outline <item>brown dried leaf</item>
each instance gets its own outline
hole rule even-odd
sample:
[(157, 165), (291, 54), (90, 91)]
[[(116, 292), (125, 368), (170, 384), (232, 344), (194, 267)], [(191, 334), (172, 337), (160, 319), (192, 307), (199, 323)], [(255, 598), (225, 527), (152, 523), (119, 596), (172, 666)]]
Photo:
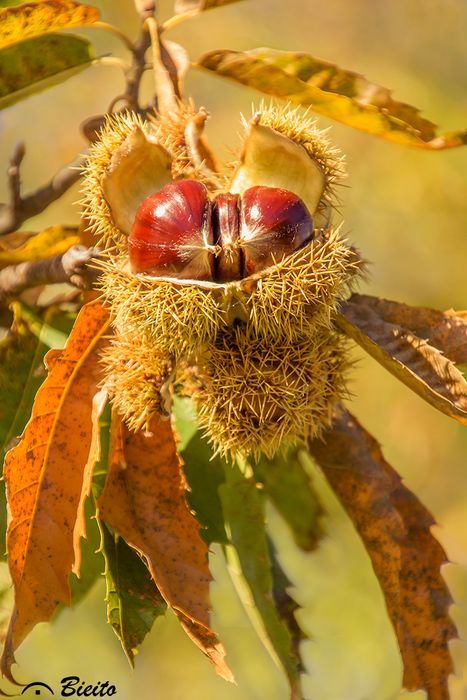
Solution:
[(412, 106), (394, 100), (388, 89), (368, 81), (361, 75), (304, 53), (283, 51), (267, 48), (258, 48), (247, 51), (235, 51), (224, 49), (208, 52), (199, 59), (199, 66), (272, 96), (279, 97), (300, 105), (309, 106), (316, 112), (358, 129), (403, 145), (436, 150), (456, 147), (467, 144), (467, 129), (437, 136), (435, 124), (420, 116), (419, 110)]
[(137, 126), (114, 151), (109, 164), (101, 180), (102, 190), (115, 224), (125, 235), (129, 235), (139, 206), (146, 197), (172, 181), (171, 166), (171, 158), (168, 152), (152, 138), (148, 138), (141, 128)]
[(450, 359), (457, 364), (467, 363), (467, 312), (450, 310), (444, 312), (424, 307), (416, 307), (397, 302), (366, 295), (354, 294), (350, 298), (351, 303), (369, 306), (382, 320), (390, 323), (397, 324), (411, 331), (419, 337), (428, 341), (431, 345), (444, 353)]
[(14, 651), (37, 623), (49, 619), (60, 602), (69, 603), (70, 593), (68, 578), (73, 562), (73, 529), (82, 487), (83, 469), (87, 459), (92, 435), (91, 411), (92, 401), (100, 378), (97, 356), (106, 340), (104, 336), (109, 324), (109, 314), (100, 303), (93, 303), (82, 308), (63, 351), (51, 350), (45, 358), (50, 372), (37, 394), (31, 418), (18, 445), (6, 455), (4, 474), (11, 517), (7, 535), (8, 560), (15, 591), (15, 604), (0, 665), (2, 673), (11, 678), (11, 666), (14, 662)]
[(448, 616), (448, 609), (452, 600), (439, 569), (447, 560), (446, 554), (429, 529), (435, 523), (432, 515), (403, 484), (399, 476), (386, 461), (377, 442), (348, 411), (343, 410), (330, 429), (326, 431), (322, 440), (316, 439), (309, 443), (309, 451), (323, 470), (326, 477), (352, 520), (366, 547), (384, 594), (389, 615), (396, 633), (404, 665), (404, 686), (409, 690), (426, 689), (430, 700), (449, 700), (447, 680), (453, 669), (447, 642), (457, 636), (455, 627)]
[(165, 40), (160, 42), (160, 46), (161, 60), (165, 68), (171, 79), (176, 97), (181, 99), (183, 94), (183, 83), (186, 75), (191, 65), (189, 56), (185, 48), (176, 42)]
[(467, 383), (461, 372), (440, 351), (401, 326), (383, 321), (369, 305), (346, 302), (335, 319), (336, 325), (390, 372), (426, 401), (442, 412), (464, 424), (467, 424)]
[(0, 9), (0, 50), (18, 42), (52, 32), (60, 29), (91, 24), (98, 20), (100, 15), (96, 8), (69, 0), (41, 0), (41, 2), (27, 2), (15, 7)]
[(98, 503), (100, 516), (130, 545), (146, 558), (151, 575), (164, 598), (174, 610), (189, 635), (213, 663), (217, 672), (226, 679), (232, 680), (232, 674), (224, 660), (225, 652), (210, 627), (209, 585), (211, 578), (207, 562), (208, 547), (199, 535), (199, 525), (188, 509), (185, 497), (186, 488), (171, 423), (161, 418), (152, 419), (149, 432), (132, 432), (117, 418), (113, 418), (111, 458), (106, 484)]

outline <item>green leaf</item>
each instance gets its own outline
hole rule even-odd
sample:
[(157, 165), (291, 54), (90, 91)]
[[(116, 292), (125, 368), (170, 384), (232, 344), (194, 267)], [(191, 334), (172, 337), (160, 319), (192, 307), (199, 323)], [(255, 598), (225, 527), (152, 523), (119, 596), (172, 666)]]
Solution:
[(212, 458), (212, 451), (206, 440), (202, 439), (201, 435), (198, 431), (191, 439), (188, 444), (180, 453), (184, 463), (184, 471), (190, 488), (187, 492), (186, 497), (190, 507), (195, 511), (197, 519), (201, 526), (200, 533), (204, 540), (209, 544), (213, 542), (224, 544), (229, 542), (225, 531), (222, 506), (219, 495), (219, 488), (225, 481), (224, 473), (225, 463), (218, 457)]
[[(111, 415), (111, 405), (108, 400), (98, 419), (98, 424), (100, 433), (99, 442), (98, 459), (93, 466), (92, 475), (92, 498), (86, 498), (84, 504), (85, 527), (79, 540), (79, 577), (73, 573), (70, 577), (70, 584), (72, 604), (76, 604), (84, 597), (95, 581), (103, 572), (103, 561), (99, 553), (101, 551), (102, 539), (100, 528), (98, 523), (95, 502), (100, 496), (104, 486), (109, 459)], [(75, 551), (75, 566), (76, 564), (76, 549)]]
[(197, 431), (196, 413), (191, 399), (174, 396), (172, 410), (175, 421), (175, 428), (178, 439), (178, 450), (182, 451), (196, 433)]
[(0, 345), (0, 393), (2, 397), (2, 403), (0, 411), (0, 452), (2, 461), (13, 440), (21, 434), (30, 416), (33, 402), (38, 389), (46, 375), (43, 359), (46, 352), (52, 347), (57, 347), (57, 340), (63, 346), (74, 319), (68, 314), (52, 309), (47, 313), (44, 320), (32, 312), (24, 304), (15, 304), (15, 323), (13, 329)]
[(94, 505), (91, 499), (87, 499), (84, 505), (84, 509), (86, 518), (86, 539), (82, 539), (80, 544), (81, 558), (80, 574), (79, 578), (74, 574), (70, 574), (70, 585), (72, 605), (75, 605), (83, 599), (103, 573), (104, 566), (102, 558), (99, 554), (101, 543), (100, 531), (95, 517), (96, 513)]
[(176, 0), (174, 9), (176, 14), (183, 14), (189, 12), (199, 12), (219, 7), (239, 1), (240, 0)]
[(100, 454), (99, 461), (94, 465), (92, 487), (93, 497), (98, 501), (104, 488), (107, 474), (110, 455), (111, 431), (111, 425), (112, 409), (109, 401), (99, 418), (100, 434)]
[(134, 666), (134, 658), (139, 646), (151, 629), (155, 619), (165, 613), (167, 606), (141, 558), (123, 539), (111, 533), (109, 529), (103, 522), (99, 521), (99, 525), (102, 538), (101, 550), (105, 560), (105, 575), (107, 594), (107, 609), (108, 619), (121, 643), (130, 664)]
[[(15, 302), (14, 307), (20, 316), (22, 322), (26, 324), (31, 333), (41, 340), (49, 349), (62, 349), (65, 345), (70, 331), (76, 318), (76, 314), (64, 313), (59, 314), (57, 310), (53, 309), (43, 318), (30, 307), (21, 302)], [(54, 320), (56, 315), (61, 320)]]
[(288, 629), (291, 636), (293, 652), (296, 660), (297, 668), (302, 669), (299, 645), (307, 636), (300, 628), (296, 618), (295, 613), (300, 607), (296, 601), (290, 596), (289, 591), (291, 583), (286, 574), (282, 568), (278, 558), (277, 552), (272, 541), (268, 538), (269, 554), (271, 562), (271, 572), (273, 585), (272, 592), (275, 605), (278, 614)]
[(89, 65), (93, 58), (91, 43), (86, 39), (72, 35), (51, 34), (22, 42), (18, 44), (0, 51), (0, 110), (24, 98), (65, 80)]
[(291, 528), (296, 544), (305, 551), (309, 551), (315, 548), (322, 534), (320, 518), (324, 513), (310, 479), (300, 460), (300, 450), (296, 448), (291, 448), (286, 455), (278, 453), (272, 460), (264, 456), (253, 467), (257, 481), (263, 485), (265, 493)]
[(388, 89), (368, 81), (362, 75), (349, 71), (305, 53), (281, 51), (268, 48), (259, 48), (243, 52), (224, 49), (212, 51), (202, 56), (198, 66), (269, 95), (287, 100), (299, 105), (309, 106), (316, 112), (352, 127), (394, 142), (403, 145), (435, 150), (457, 147), (467, 143), (467, 129), (437, 136), (435, 124), (421, 117), (417, 108), (393, 99)]
[(280, 618), (273, 602), (273, 582), (271, 572), (271, 567), (265, 530), (264, 497), (252, 477), (244, 476), (237, 463), (225, 467), (226, 483), (220, 487), (220, 496), (223, 507), (226, 527), (233, 546), (226, 545), (225, 549), (228, 563), (234, 567), (239, 564), (248, 589), (239, 590), (239, 594), (263, 641), (271, 656), (278, 666), (283, 668), (289, 681), (292, 697), (297, 699), (302, 697), (300, 689), (299, 676), (291, 637), (288, 627)]
[(8, 3), (9, 9), (0, 9), (0, 49), (34, 37), (53, 32), (59, 29), (92, 24), (99, 19), (99, 11), (93, 7), (69, 0), (40, 0), (42, 2)]
[(382, 320), (373, 308), (365, 304), (347, 303), (342, 306), (342, 313), (336, 314), (335, 322), (339, 329), (356, 342), (387, 370), (435, 408), (463, 424), (467, 425), (467, 382), (455, 365), (437, 349), (401, 326)]

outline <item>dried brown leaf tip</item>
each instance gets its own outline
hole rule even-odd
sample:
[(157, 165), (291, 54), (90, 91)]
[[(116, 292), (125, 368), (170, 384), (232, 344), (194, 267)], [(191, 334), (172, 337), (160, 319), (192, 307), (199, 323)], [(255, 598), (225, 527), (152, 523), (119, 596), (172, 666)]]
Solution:
[(465, 361), (465, 349), (467, 341), (467, 325), (463, 316), (450, 312), (443, 313), (438, 311), (413, 307), (367, 296), (353, 295), (343, 306), (336, 318), (336, 324), (391, 373), (434, 407), (463, 424), (467, 424), (467, 380), (449, 357), (453, 356), (461, 362)]
[(385, 459), (378, 443), (349, 412), (342, 410), (323, 437), (309, 442), (309, 449), (354, 523), (366, 547), (385, 597), (387, 609), (397, 637), (404, 665), (404, 686), (409, 690), (426, 689), (430, 700), (449, 700), (448, 677), (454, 670), (447, 643), (458, 635), (449, 614), (452, 599), (440, 571), (441, 566), (448, 561), (446, 554), (431, 532), (431, 527), (435, 522), (432, 515), (403, 483), (398, 475)]
[[(345, 396), (345, 345), (334, 330), (330, 319), (360, 272), (361, 262), (331, 222), (336, 186), (344, 174), (342, 157), (312, 120), (293, 110), (262, 106), (245, 125), (245, 134), (238, 159), (221, 174), (202, 134), (207, 113), (182, 104), (179, 110), (145, 123), (130, 113), (109, 120), (93, 149), (86, 168), (85, 213), (106, 242), (117, 241), (118, 253), (111, 251), (103, 266), (102, 287), (119, 339), (106, 356), (112, 400), (133, 429), (145, 425), (149, 416), (169, 407), (171, 390), (191, 394), (198, 409), (200, 422), (219, 453), (274, 454), (281, 443), (316, 435), (328, 423), (334, 403)], [(136, 346), (140, 348), (137, 361), (128, 359)]]

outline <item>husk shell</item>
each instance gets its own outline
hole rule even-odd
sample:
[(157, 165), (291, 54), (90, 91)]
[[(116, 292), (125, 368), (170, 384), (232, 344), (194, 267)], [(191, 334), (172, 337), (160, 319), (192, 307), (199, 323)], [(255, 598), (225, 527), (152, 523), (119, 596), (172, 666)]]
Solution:
[(240, 453), (258, 458), (262, 452), (272, 457), (279, 448), (293, 442), (317, 436), (330, 422), (335, 405), (345, 395), (344, 372), (346, 364), (343, 342), (337, 333), (319, 328), (292, 345), (286, 341), (272, 345), (268, 340), (249, 337), (240, 327), (219, 336), (216, 342), (198, 360), (196, 367), (185, 373), (184, 381), (194, 399), (200, 425), (213, 445), (216, 452), (226, 457)]
[(125, 335), (112, 338), (111, 343), (101, 355), (100, 361), (104, 368), (105, 378), (104, 386), (115, 409), (127, 423), (131, 430), (147, 430), (153, 416), (157, 414), (169, 415), (171, 398), (168, 381), (172, 372), (172, 365), (168, 357), (156, 351), (152, 345), (142, 342), (140, 336)]
[(160, 350), (177, 358), (198, 353), (207, 343), (214, 343), (219, 333), (237, 323), (242, 323), (251, 337), (265, 338), (272, 342), (282, 340), (292, 343), (310, 332), (318, 325), (329, 328), (331, 314), (339, 300), (346, 295), (359, 270), (361, 264), (354, 251), (346, 245), (336, 230), (313, 241), (313, 242), (259, 274), (238, 281), (222, 284), (132, 275), (124, 258), (103, 262), (102, 289), (111, 308), (117, 333), (140, 334)]

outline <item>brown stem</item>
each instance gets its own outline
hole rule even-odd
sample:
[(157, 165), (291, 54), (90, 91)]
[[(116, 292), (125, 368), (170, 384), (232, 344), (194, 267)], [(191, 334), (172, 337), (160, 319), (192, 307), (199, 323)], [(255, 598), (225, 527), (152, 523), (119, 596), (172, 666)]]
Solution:
[(89, 265), (100, 253), (99, 248), (87, 248), (81, 245), (75, 245), (62, 254), (38, 261), (21, 263), (17, 265), (9, 266), (0, 271), (0, 302), (16, 297), (25, 289), (41, 285), (67, 282), (82, 289), (89, 289), (96, 280), (100, 273), (97, 269)]
[(17, 229), (23, 222), (45, 210), (50, 204), (61, 196), (80, 178), (85, 159), (84, 155), (79, 156), (58, 171), (49, 182), (35, 191), (25, 196), (21, 195), (21, 187), (20, 166), (25, 154), (25, 148), (23, 143), (19, 143), (15, 148), (11, 158), (7, 174), (9, 182), (10, 200), (8, 204), (0, 205), (0, 236), (9, 233)]

